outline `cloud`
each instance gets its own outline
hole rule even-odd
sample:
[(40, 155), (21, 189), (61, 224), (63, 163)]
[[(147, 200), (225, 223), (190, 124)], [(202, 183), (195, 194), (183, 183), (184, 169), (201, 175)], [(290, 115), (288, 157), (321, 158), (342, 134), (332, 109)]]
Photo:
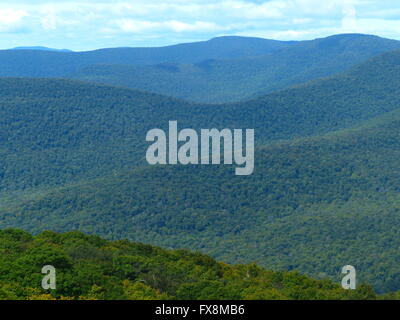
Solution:
[(235, 17), (239, 17), (242, 19), (278, 19), (284, 17), (284, 11), (287, 6), (284, 1), (271, 1), (258, 4), (244, 1), (232, 0), (230, 1), (224, 1), (219, 5), (220, 11), (224, 12), (228, 15)]
[(42, 26), (44, 30), (53, 30), (57, 28), (57, 22), (56, 11), (53, 6), (49, 8), (46, 8), (42, 10), (42, 18), (40, 19), (41, 25)]
[(354, 32), (357, 30), (356, 11), (355, 7), (352, 1), (348, 0), (344, 2), (343, 7), (343, 11), (342, 26), (343, 32)]
[(18, 45), (43, 45), (59, 47), (67, 47), (78, 50), (117, 46), (142, 46), (163, 45), (181, 42), (203, 40), (217, 36), (233, 34), (274, 38), (284, 40), (298, 40), (326, 36), (335, 33), (351, 32), (370, 33), (400, 39), (399, 23), (400, 19), (400, 2), (396, 0), (230, 0), (59, 0), (55, 1), (45, 0), (15, 0), (0, 5), (0, 47), (7, 47)]
[(2, 32), (6, 31), (10, 31), (14, 29), (19, 26), (22, 21), (24, 17), (28, 16), (27, 12), (23, 10), (16, 10), (9, 8), (5, 9), (0, 9), (0, 31)]
[(175, 20), (171, 20), (171, 21), (164, 22), (163, 25), (173, 31), (178, 32), (198, 32), (217, 31), (226, 30), (227, 28), (220, 26), (213, 22), (197, 21), (194, 23), (187, 23)]
[[(163, 21), (159, 22), (149, 21), (145, 21), (129, 19), (120, 19), (114, 21), (115, 25), (125, 32), (132, 33), (139, 33), (149, 31), (153, 31), (160, 30), (165, 31), (167, 30), (175, 32), (209, 32), (215, 31), (226, 30), (227, 28), (223, 27), (211, 22), (199, 21), (192, 23), (186, 23), (181, 21), (175, 20)], [(108, 29), (109, 33), (110, 32), (116, 31), (112, 29)]]

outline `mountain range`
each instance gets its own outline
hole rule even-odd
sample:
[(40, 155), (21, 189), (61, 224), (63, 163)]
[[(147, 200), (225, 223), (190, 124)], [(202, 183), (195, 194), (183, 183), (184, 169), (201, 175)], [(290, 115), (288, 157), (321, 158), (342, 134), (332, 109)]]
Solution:
[(225, 37), (215, 38), (208, 41), (157, 48), (122, 48), (104, 49), (86, 52), (52, 52), (40, 50), (10, 50), (0, 51), (0, 77), (34, 77), (67, 78), (114, 85), (143, 90), (202, 103), (221, 103), (243, 101), (308, 81), (338, 74), (379, 54), (400, 48), (400, 42), (368, 35), (354, 34), (344, 34), (310, 41), (288, 42), (254, 38), (238, 37)]
[(274, 52), (290, 45), (294, 42), (284, 42), (266, 39), (239, 37), (219, 37), (208, 41), (174, 45), (165, 47), (153, 48), (109, 48), (83, 52), (52, 52), (48, 50), (0, 50), (0, 76), (37, 77), (61, 77), (77, 71), (82, 68), (92, 65), (101, 64), (130, 65), (149, 65), (167, 62), (174, 63), (195, 63), (211, 59), (230, 59), (259, 56)]
[(243, 57), (235, 59), (210, 59), (190, 64), (165, 62), (148, 66), (108, 64), (95, 64), (87, 66), (65, 76), (69, 78), (121, 86), (159, 93), (201, 103), (222, 103), (248, 100), (254, 98), (295, 85), (319, 78), (327, 77), (340, 73), (377, 55), (391, 50), (400, 49), (400, 42), (372, 36), (353, 34), (347, 34), (309, 41), (293, 43), (276, 51), (257, 57)]
[[(79, 230), (113, 239), (124, 238), (172, 248), (189, 248), (198, 250), (230, 263), (256, 262), (273, 270), (298, 270), (317, 278), (335, 277), (345, 264), (355, 265), (362, 281), (370, 282), (379, 293), (400, 290), (400, 273), (398, 267), (400, 188), (396, 185), (399, 178), (400, 60), (399, 42), (365, 35), (340, 35), (314, 41), (285, 43), (259, 39), (221, 38), (201, 43), (162, 48), (172, 54), (160, 53), (140, 56), (141, 49), (108, 49), (85, 53), (14, 51), (0, 51), (0, 63), (3, 77), (0, 81), (0, 228), (17, 227), (36, 233), (46, 230), (63, 231)], [(153, 128), (167, 129), (169, 120), (177, 120), (181, 128), (254, 128), (256, 133), (256, 161), (254, 175), (247, 177), (235, 177), (230, 166), (150, 166), (144, 161), (147, 131)], [(188, 81), (182, 67), (193, 68), (202, 65), (208, 77), (219, 74), (214, 83), (227, 86), (229, 97), (214, 87), (217, 97), (203, 87), (192, 84), (194, 99), (171, 89), (170, 97), (160, 94), (174, 73), (182, 74), (181, 83)], [(116, 78), (112, 70), (120, 67), (122, 83), (83, 77), (81, 71), (111, 68), (105, 75)], [(154, 68), (154, 87), (137, 88), (122, 71), (138, 72), (135, 78), (150, 82)], [(136, 62), (125, 68), (125, 58), (133, 59), (134, 51), (138, 54)], [(243, 50), (230, 50), (228, 45), (216, 45), (221, 42), (234, 43)], [(94, 66), (112, 57), (114, 66)], [(62, 79), (63, 72), (73, 74), (72, 79)], [(215, 45), (214, 49), (193, 49), (210, 45)], [(238, 87), (239, 78), (241, 83), (248, 83), (248, 88)]]

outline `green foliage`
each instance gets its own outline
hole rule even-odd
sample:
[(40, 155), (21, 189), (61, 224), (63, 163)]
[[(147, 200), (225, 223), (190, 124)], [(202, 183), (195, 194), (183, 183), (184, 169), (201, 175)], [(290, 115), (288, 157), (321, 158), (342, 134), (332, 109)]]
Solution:
[[(25, 240), (20, 237), (11, 238), (15, 247), (27, 247), (18, 253), (12, 252), (0, 255), (0, 266), (7, 265), (7, 272), (0, 272), (0, 300), (20, 300), (24, 299), (35, 300), (68, 299), (95, 300), (133, 300), (214, 299), (222, 300), (229, 299), (377, 299), (371, 287), (365, 285), (354, 291), (342, 290), (339, 285), (327, 280), (314, 280), (293, 272), (276, 272), (268, 271), (253, 264), (232, 266), (218, 262), (207, 256), (182, 250), (172, 251), (126, 241), (105, 241), (96, 236), (89, 236), (76, 232), (59, 234), (45, 232)], [(43, 290), (40, 286), (42, 274), (40, 273), (42, 264), (52, 264), (56, 268), (57, 290)], [(8, 229), (0, 231), (0, 244), (12, 234), (21, 233), (21, 231)], [(92, 252), (82, 250), (79, 257), (72, 254), (78, 242), (82, 247), (92, 248)], [(121, 264), (131, 271), (121, 273)], [(54, 258), (54, 251), (65, 258)], [(49, 253), (47, 260), (44, 253)], [(23, 273), (16, 271), (23, 269)]]
[(55, 52), (35, 50), (0, 50), (0, 77), (31, 77), (42, 78), (47, 77), (70, 78), (121, 86), (158, 93), (203, 103), (218, 103), (242, 101), (308, 81), (340, 73), (379, 54), (400, 48), (400, 42), (368, 35), (352, 34), (344, 34), (311, 41), (285, 42), (254, 38), (234, 37), (221, 37), (207, 41), (157, 48), (124, 48), (104, 49), (87, 52)]
[[(362, 282), (371, 283), (379, 293), (400, 289), (399, 256), (399, 218), (400, 202), (398, 182), (399, 155), (400, 52), (393, 52), (376, 58), (337, 77), (305, 84), (244, 103), (217, 105), (199, 105), (138, 91), (66, 80), (32, 79), (0, 79), (0, 114), (0, 226), (23, 228), (36, 234), (45, 230), (64, 231), (79, 230), (113, 239), (123, 238), (176, 248), (188, 248), (201, 251), (230, 263), (246, 263), (253, 261), (272, 270), (297, 270), (322, 279), (326, 277), (336, 280), (342, 266), (349, 264), (356, 266)], [(61, 274), (60, 295), (68, 297), (124, 297), (129, 290), (120, 285), (121, 280), (142, 281), (154, 291), (142, 286), (143, 295), (157, 297), (159, 293), (178, 298), (194, 291), (199, 298), (210, 295), (248, 298), (258, 297), (317, 298), (331, 296), (319, 291), (293, 288), (283, 293), (274, 285), (265, 292), (257, 288), (228, 287), (217, 281), (225, 272), (224, 266), (202, 256), (194, 255), (196, 265), (187, 265), (180, 256), (191, 255), (182, 251), (171, 253), (171, 264), (148, 258), (161, 249), (119, 241), (117, 248), (100, 238), (73, 232), (66, 237), (53, 232), (44, 232), (34, 238), (23, 231), (8, 230), (0, 234), (0, 253), (6, 258), (0, 266), (0, 273), (5, 284), (1, 291), (3, 296), (22, 296), (8, 284), (15, 279), (22, 279), (21, 288), (34, 288), (40, 277), (34, 271), (48, 259), (59, 265), (61, 271), (75, 269)], [(255, 173), (249, 177), (237, 177), (230, 166), (142, 167), (145, 150), (146, 130), (157, 127), (165, 128), (171, 119), (177, 120), (182, 128), (255, 128), (257, 143)], [(309, 137), (352, 127), (347, 130), (318, 137), (283, 142), (279, 140)], [(275, 277), (272, 282), (291, 282), (290, 277)], [(371, 290), (363, 290), (362, 298), (371, 298)], [(183, 277), (200, 278), (195, 284)], [(258, 270), (253, 267), (247, 272), (257, 275)]]
[[(5, 77), (60, 77), (90, 65), (96, 64), (141, 65), (157, 64), (166, 62), (185, 63), (195, 63), (210, 59), (230, 59), (263, 55), (291, 46), (294, 42), (285, 42), (258, 38), (242, 37), (220, 37), (206, 41), (155, 48), (119, 48), (103, 49), (86, 52), (54, 52), (39, 50), (0, 50), (0, 76)], [(396, 45), (395, 41), (383, 40), (381, 45), (390, 46)]]
[[(19, 227), (37, 232), (47, 229), (66, 231), (77, 228), (86, 232), (100, 234), (111, 239), (126, 237), (134, 240), (163, 246), (201, 250), (225, 261), (239, 263), (253, 261), (275, 270), (299, 270), (316, 277), (336, 279), (342, 266), (352, 264), (358, 269), (360, 281), (372, 283), (379, 292), (396, 291), (400, 286), (398, 267), (400, 239), (398, 231), (400, 203), (397, 170), (399, 163), (399, 135), (400, 112), (396, 111), (373, 120), (359, 128), (347, 130), (321, 137), (273, 144), (256, 150), (256, 172), (250, 177), (234, 176), (231, 166), (188, 166), (140, 168), (129, 170), (73, 186), (55, 189), (44, 196), (1, 210), (1, 224), (6, 227)], [(150, 272), (147, 281), (169, 293), (177, 289), (173, 285), (174, 273), (164, 265), (153, 265), (149, 261), (123, 256), (113, 260), (118, 274), (132, 280), (142, 268), (154, 268), (166, 276), (154, 282)], [(85, 254), (106, 260), (111, 257), (103, 256), (91, 247), (76, 242), (69, 253), (75, 257)], [(198, 263), (209, 265), (216, 274), (221, 271), (203, 257)], [(58, 238), (47, 232), (45, 239)], [(144, 246), (141, 250), (145, 252), (153, 249)]]
[(237, 59), (221, 60), (207, 60), (192, 64), (174, 63), (162, 63), (154, 65), (137, 65), (95, 64), (84, 67), (71, 74), (64, 75), (64, 77), (121, 86), (153, 92), (197, 102), (206, 103), (221, 103), (243, 101), (308, 81), (338, 74), (379, 54), (400, 48), (400, 42), (365, 35), (347, 34), (309, 41), (301, 41), (284, 47), (280, 50), (261, 56), (256, 56)]
[[(206, 105), (192, 104), (166, 97), (132, 90), (65, 80), (0, 79), (0, 123), (2, 129), (0, 135), (0, 198), (3, 194), (2, 207), (15, 196), (24, 195), (23, 191), (29, 189), (28, 197), (39, 198), (48, 188), (111, 174), (122, 168), (130, 168), (141, 164), (146, 151), (145, 135), (148, 130), (157, 127), (166, 129), (169, 119), (177, 120), (181, 128), (255, 128), (258, 145), (281, 139), (288, 139), (321, 134), (356, 125), (366, 120), (398, 108), (400, 97), (397, 93), (400, 89), (399, 52), (394, 52), (374, 60), (341, 76), (287, 90), (244, 103), (220, 105)], [(82, 204), (87, 200), (80, 198)]]

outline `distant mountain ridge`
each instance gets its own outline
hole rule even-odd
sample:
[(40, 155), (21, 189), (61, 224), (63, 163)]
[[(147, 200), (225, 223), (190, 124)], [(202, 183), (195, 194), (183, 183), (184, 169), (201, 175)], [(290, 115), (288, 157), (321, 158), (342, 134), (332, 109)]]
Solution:
[(331, 76), (344, 71), (377, 55), (400, 48), (400, 42), (366, 35), (349, 34), (333, 36), (315, 40), (298, 42), (280, 50), (263, 56), (226, 60), (208, 60), (193, 64), (180, 64), (166, 63), (149, 66), (119, 65), (94, 65), (88, 66), (66, 77), (70, 78), (133, 88), (172, 96), (191, 101), (202, 103), (222, 103), (238, 101), (243, 101), (291, 86), (319, 78)]
[(207, 41), (183, 44), (157, 48), (119, 48), (103, 49), (86, 52), (54, 52), (39, 50), (14, 50), (0, 51), (0, 77), (48, 77), (67, 78), (114, 85), (158, 93), (200, 103), (221, 103), (243, 101), (304, 82), (337, 74), (344, 71), (377, 55), (400, 48), (400, 42), (369, 35), (353, 34), (343, 34), (325, 38), (307, 41), (287, 42), (255, 38), (235, 37), (220, 37)]
[(0, 50), (0, 76), (7, 77), (62, 77), (67, 74), (75, 72), (81, 68), (95, 64), (139, 65), (149, 65), (167, 62), (178, 63), (195, 63), (210, 59), (226, 59), (259, 56), (270, 53), (291, 45), (293, 43), (264, 39), (240, 37), (223, 37), (212, 39), (208, 41), (180, 44), (165, 47), (123, 48), (112, 48), (81, 52), (54, 52), (43, 50)]

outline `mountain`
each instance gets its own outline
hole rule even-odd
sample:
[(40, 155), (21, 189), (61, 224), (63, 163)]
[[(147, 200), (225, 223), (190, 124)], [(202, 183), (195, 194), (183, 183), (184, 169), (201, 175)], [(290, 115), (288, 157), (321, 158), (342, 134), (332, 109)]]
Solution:
[(0, 124), (2, 129), (0, 135), (0, 177), (0, 194), (32, 188), (65, 184), (82, 179), (98, 177), (111, 171), (142, 164), (146, 149), (145, 135), (151, 129), (158, 127), (166, 129), (169, 120), (177, 120), (181, 128), (252, 128), (256, 130), (258, 146), (275, 141), (316, 135), (353, 126), (367, 120), (398, 108), (400, 102), (399, 93), (399, 52), (394, 52), (374, 59), (342, 75), (329, 79), (313, 82), (256, 99), (248, 102), (222, 105), (205, 105), (189, 103), (175, 99), (139, 91), (67, 80), (41, 79), (0, 79)]
[(301, 41), (264, 56), (225, 60), (210, 59), (192, 64), (172, 63), (162, 63), (150, 66), (136, 65), (118, 65), (112, 64), (87, 66), (65, 77), (132, 88), (159, 93), (201, 103), (220, 103), (246, 100), (311, 80), (330, 76), (344, 71), (375, 56), (385, 52), (400, 49), (400, 42), (367, 35), (345, 34), (309, 41)]
[(273, 270), (298, 270), (318, 278), (334, 278), (342, 266), (349, 264), (356, 266), (359, 281), (371, 283), (379, 293), (400, 289), (400, 275), (398, 269), (400, 238), (398, 233), (400, 190), (398, 185), (400, 160), (400, 112), (396, 110), (356, 129), (351, 129), (326, 136), (276, 144), (256, 149), (255, 173), (248, 177), (233, 176), (231, 166), (175, 166), (127, 169), (112, 173), (98, 179), (52, 190), (18, 203), (1, 208), (1, 227), (18, 227), (35, 232), (49, 229), (57, 231), (80, 230), (105, 236), (111, 239), (128, 238), (137, 241), (176, 248), (190, 248), (203, 251), (221, 260), (232, 263), (243, 263), (253, 261)]
[(0, 77), (22, 77), (67, 78), (120, 86), (147, 91), (201, 103), (224, 103), (248, 100), (260, 96), (311, 80), (336, 75), (377, 55), (400, 48), (400, 42), (368, 35), (354, 34), (344, 34), (310, 41), (286, 42), (254, 38), (232, 37), (221, 37), (202, 42), (190, 43), (158, 48), (124, 48), (104, 49), (86, 52), (52, 52), (40, 50), (12, 50), (0, 51)]
[(44, 51), (61, 52), (72, 52), (72, 50), (66, 49), (57, 49), (40, 46), (23, 46), (19, 47), (16, 47), (9, 50), (35, 50)]
[[(370, 286), (364, 284), (355, 290), (343, 290), (338, 283), (327, 280), (314, 280), (294, 272), (274, 272), (266, 270), (254, 264), (234, 266), (219, 262), (208, 256), (184, 250), (169, 250), (124, 240), (120, 241), (108, 241), (97, 236), (89, 236), (76, 231), (63, 234), (47, 231), (35, 236), (20, 230), (9, 229), (0, 231), (0, 246), (2, 253), (0, 260), (0, 300), (162, 300), (228, 300), (364, 300), (399, 299), (399, 295), (395, 293), (378, 297)], [(41, 270), (44, 265), (53, 265), (56, 269), (56, 278), (57, 290), (44, 290), (38, 286), (43, 278)]]
[(221, 37), (207, 41), (152, 48), (118, 48), (102, 49), (85, 52), (52, 52), (41, 50), (4, 50), (0, 51), (0, 76), (7, 77), (62, 77), (90, 65), (97, 64), (140, 65), (147, 65), (167, 62), (176, 63), (195, 63), (210, 59), (224, 59), (239, 58), (262, 55), (270, 53), (292, 45), (294, 42), (284, 42), (264, 39), (240, 37)]
[[(271, 269), (299, 270), (317, 277), (334, 277), (342, 266), (349, 264), (356, 266), (362, 280), (372, 284), (380, 293), (400, 289), (398, 220), (399, 200), (399, 133), (400, 51), (394, 51), (375, 58), (338, 76), (305, 84), (244, 103), (205, 106), (138, 91), (66, 80), (40, 79), (1, 79), (0, 140), (0, 163), (1, 189), (0, 226), (22, 228), (36, 233), (48, 229), (59, 231), (80, 230), (105, 236), (111, 239), (123, 237), (169, 247), (197, 249), (231, 263), (255, 261)], [(171, 119), (178, 121), (180, 128), (254, 128), (256, 133), (256, 162), (254, 174), (248, 177), (234, 176), (232, 166), (171, 166), (151, 167), (142, 163), (146, 148), (145, 137), (148, 130), (157, 127), (165, 129)]]

